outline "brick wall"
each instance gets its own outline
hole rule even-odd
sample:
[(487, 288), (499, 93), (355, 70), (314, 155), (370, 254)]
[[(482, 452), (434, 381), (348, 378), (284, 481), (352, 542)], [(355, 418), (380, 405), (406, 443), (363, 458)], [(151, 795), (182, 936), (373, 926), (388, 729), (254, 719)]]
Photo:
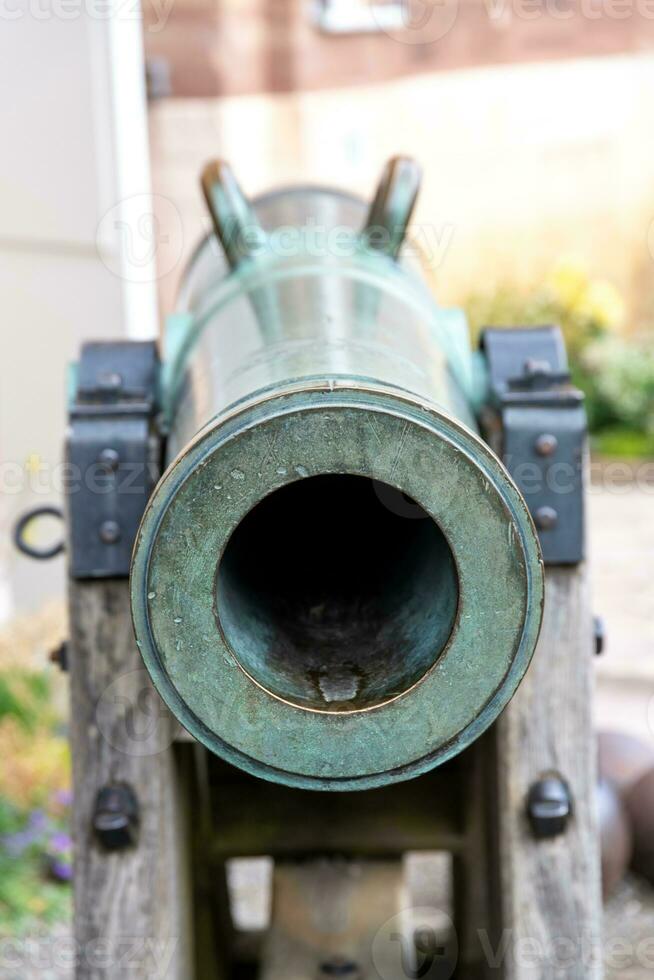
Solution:
[(642, 51), (654, 47), (654, 0), (432, 0), (431, 12), (421, 0), (411, 23), (423, 25), (401, 32), (330, 36), (316, 29), (311, 14), (312, 0), (143, 0), (146, 55), (168, 60), (175, 97), (205, 97), (275, 92), (304, 91), (341, 86), (367, 85), (410, 75), (488, 65), (510, 64)]

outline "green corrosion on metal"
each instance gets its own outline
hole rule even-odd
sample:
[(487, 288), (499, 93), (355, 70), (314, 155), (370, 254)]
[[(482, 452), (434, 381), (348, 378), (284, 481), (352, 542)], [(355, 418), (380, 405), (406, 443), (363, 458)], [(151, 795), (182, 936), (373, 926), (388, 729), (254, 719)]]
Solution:
[[(415, 197), (415, 172), (397, 164), (389, 171), (368, 215), (362, 202), (331, 191), (301, 189), (264, 197), (230, 214), (253, 214), (269, 244), (260, 256), (230, 246), (225, 264), (210, 237), (192, 261), (169, 342), (165, 375), (171, 461), (147, 508), (134, 552), (131, 588), (135, 629), (145, 664), (164, 699), (185, 727), (214, 752), (255, 775), (296, 786), (333, 790), (364, 789), (416, 776), (464, 749), (494, 721), (515, 691), (533, 654), (542, 616), (543, 578), (539, 547), (526, 505), (498, 458), (476, 433), (475, 410), (484, 393), (483, 369), (473, 363), (462, 313), (439, 309), (419, 277), (394, 259), (402, 235), (394, 224), (387, 248), (367, 246), (371, 223), (407, 218)], [(327, 228), (349, 228), (349, 254), (310, 250), (303, 233), (289, 255), (269, 245), (275, 228), (306, 229), (309, 219)], [(220, 201), (219, 222), (239, 191), (230, 174), (225, 195), (205, 187), (208, 201)], [(226, 181), (224, 165), (207, 173)]]

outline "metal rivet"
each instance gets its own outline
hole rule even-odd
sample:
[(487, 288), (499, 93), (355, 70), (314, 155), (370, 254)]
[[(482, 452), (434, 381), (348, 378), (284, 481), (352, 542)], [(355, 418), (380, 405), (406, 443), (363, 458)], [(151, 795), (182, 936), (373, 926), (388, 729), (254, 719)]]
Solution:
[(112, 448), (105, 448), (99, 453), (97, 461), (107, 472), (115, 472), (118, 467), (120, 460), (119, 452)]
[(558, 775), (545, 777), (533, 784), (529, 792), (527, 804), (527, 814), (535, 837), (542, 839), (556, 837), (565, 831), (572, 813), (572, 801), (570, 791), (566, 782)]
[(558, 447), (558, 440), (555, 435), (548, 433), (543, 433), (535, 440), (535, 450), (538, 455), (542, 457), (548, 457), (554, 454)]
[(135, 793), (128, 784), (116, 784), (102, 787), (97, 793), (93, 816), (93, 830), (98, 841), (106, 850), (121, 850), (137, 843), (139, 821), (139, 806)]
[(593, 618), (594, 633), (595, 653), (598, 657), (604, 652), (606, 640), (606, 630), (604, 621), (602, 617), (596, 614)]
[(557, 512), (554, 508), (547, 506), (543, 506), (538, 509), (535, 514), (534, 517), (536, 525), (539, 530), (551, 530), (556, 527), (558, 520), (558, 516)]
[(63, 641), (58, 647), (49, 653), (49, 659), (51, 663), (58, 665), (61, 670), (65, 672), (68, 671), (68, 663), (69, 659), (68, 648), (68, 641)]
[(106, 544), (114, 544), (120, 539), (121, 533), (120, 525), (116, 521), (108, 520), (103, 522), (99, 529), (99, 535), (102, 542)]
[(552, 370), (551, 365), (546, 361), (535, 359), (528, 359), (524, 364), (524, 370), (527, 375), (535, 375), (539, 374), (544, 375), (549, 375)]
[(106, 371), (108, 372), (103, 372), (98, 375), (97, 382), (100, 388), (109, 391), (118, 391), (122, 388), (123, 380), (122, 376), (116, 372)]

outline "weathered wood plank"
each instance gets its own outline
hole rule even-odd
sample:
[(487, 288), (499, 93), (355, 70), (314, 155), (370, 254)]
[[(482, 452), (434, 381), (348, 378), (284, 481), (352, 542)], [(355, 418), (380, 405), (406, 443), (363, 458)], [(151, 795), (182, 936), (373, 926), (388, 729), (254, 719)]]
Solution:
[[(79, 948), (78, 980), (112, 978), (131, 957), (133, 977), (190, 978), (193, 974), (189, 918), (192, 902), (187, 886), (188, 834), (184, 832), (182, 807), (187, 791), (178, 792), (175, 760), (171, 747), (174, 727), (149, 684), (132, 637), (127, 590), (125, 582), (71, 583), (71, 679), (73, 706), (71, 727), (76, 795), (74, 823), (76, 846), (75, 933)], [(548, 574), (545, 624), (535, 661), (520, 691), (497, 727), (499, 820), (498, 824), (504, 934), (488, 940), (483, 950), (491, 965), (500, 959), (506, 980), (548, 980), (563, 960), (566, 980), (597, 980), (601, 975), (597, 943), (599, 916), (599, 866), (593, 809), (594, 764), (590, 704), (592, 635), (585, 570), (552, 568)], [(440, 772), (403, 786), (353, 797), (302, 793), (253, 781), (245, 793), (237, 780), (223, 784), (213, 839), (214, 854), (315, 849), (317, 840), (328, 850), (338, 850), (361, 847), (361, 824), (333, 811), (341, 802), (366, 804), (358, 818), (368, 827), (372, 849), (439, 846), (463, 853), (463, 834), (482, 840), (483, 824), (471, 809), (464, 829), (455, 817), (462, 803), (457, 794), (445, 794)], [(139, 846), (124, 853), (106, 854), (95, 841), (91, 827), (96, 791), (107, 782), (128, 782), (139, 794), (142, 824)], [(547, 842), (534, 841), (525, 816), (526, 795), (532, 782), (549, 771), (560, 772), (573, 788), (575, 816), (566, 836)], [(474, 922), (467, 925), (461, 967), (476, 970), (472, 937), (481, 923), (475, 888), (475, 858), (464, 881)], [(259, 814), (252, 842), (243, 838), (247, 809)], [(290, 834), (293, 796), (302, 795), (302, 819)], [(444, 823), (441, 809), (450, 798), (454, 810)], [(268, 953), (269, 962), (279, 961), (280, 953)]]
[[(554, 976), (572, 980), (599, 980), (602, 974), (599, 940), (601, 904), (599, 846), (594, 805), (596, 761), (592, 724), (592, 625), (587, 570), (584, 566), (547, 570), (545, 613), (541, 637), (534, 661), (518, 693), (497, 726), (499, 773), (499, 851), (504, 931), (500, 948), (494, 951), (503, 963), (505, 980), (550, 980)], [(574, 812), (566, 834), (549, 840), (534, 840), (526, 814), (526, 799), (530, 785), (552, 771), (561, 775), (571, 787)]]
[(288, 788), (231, 771), (217, 759), (209, 759), (214, 786), (212, 854), (218, 860), (235, 856), (272, 855), (283, 858), (313, 855), (317, 852), (376, 857), (398, 857), (408, 850), (436, 850), (459, 851), (465, 842), (461, 821), (461, 776), (458, 766), (452, 765), (405, 783), (361, 793), (324, 793)]
[[(71, 730), (74, 788), (73, 829), (75, 847), (74, 927), (77, 950), (76, 980), (107, 980), (122, 976), (187, 980), (192, 974), (190, 964), (192, 954), (185, 823), (181, 795), (176, 792), (177, 774), (173, 749), (171, 720), (149, 682), (133, 638), (127, 581), (71, 581), (69, 585), (71, 633), (70, 650)], [(129, 783), (139, 799), (140, 835), (136, 846), (109, 854), (97, 842), (92, 826), (97, 790), (109, 783)]]
[(493, 880), (496, 857), (493, 851), (492, 828), (496, 822), (496, 796), (493, 791), (495, 785), (493, 767), (495, 756), (495, 738), (492, 730), (479, 740), (458, 760), (463, 768), (465, 794), (462, 801), (463, 845), (459, 853), (454, 855), (453, 868), (453, 909), (458, 951), (456, 979), (461, 980), (479, 980), (486, 975), (486, 958), (479, 940), (480, 932), (495, 936), (494, 895)]

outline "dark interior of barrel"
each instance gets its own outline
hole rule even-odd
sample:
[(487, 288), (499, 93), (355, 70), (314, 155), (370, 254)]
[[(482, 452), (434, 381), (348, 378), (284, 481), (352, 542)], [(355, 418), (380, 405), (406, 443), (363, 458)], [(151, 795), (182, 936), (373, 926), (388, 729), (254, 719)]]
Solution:
[(242, 668), (268, 692), (304, 708), (334, 712), (364, 710), (386, 702), (409, 690), (432, 668), (447, 645), (458, 611), (458, 580), (454, 559), (442, 530), (418, 504), (391, 486), (357, 475), (330, 474), (306, 478), (285, 486), (264, 498), (242, 521), (229, 540), (218, 569), (216, 585), (216, 616), (227, 642)]

